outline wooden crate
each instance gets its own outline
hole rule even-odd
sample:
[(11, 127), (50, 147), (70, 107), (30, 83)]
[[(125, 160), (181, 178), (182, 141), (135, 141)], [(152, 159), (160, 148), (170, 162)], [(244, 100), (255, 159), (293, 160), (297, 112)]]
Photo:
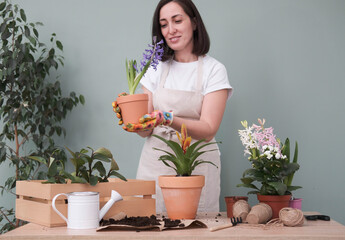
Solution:
[[(108, 218), (113, 216), (120, 212), (124, 212), (129, 216), (149, 216), (156, 214), (155, 205), (155, 199), (151, 196), (155, 194), (155, 181), (136, 180), (130, 179), (126, 182), (119, 179), (111, 178), (109, 182), (99, 183), (95, 186), (91, 186), (88, 184), (71, 183), (67, 184), (42, 184), (41, 180), (23, 181), (16, 181), (16, 192), (17, 196), (16, 203), (16, 218), (26, 221), (43, 225), (48, 227), (65, 226), (66, 222), (52, 209), (52, 200), (57, 193), (66, 193), (78, 191), (94, 191), (100, 193), (100, 208), (110, 199), (112, 189), (120, 193), (124, 200), (115, 203), (103, 218)], [(56, 201), (56, 206), (59, 211), (67, 217), (67, 204), (65, 196), (60, 196)]]

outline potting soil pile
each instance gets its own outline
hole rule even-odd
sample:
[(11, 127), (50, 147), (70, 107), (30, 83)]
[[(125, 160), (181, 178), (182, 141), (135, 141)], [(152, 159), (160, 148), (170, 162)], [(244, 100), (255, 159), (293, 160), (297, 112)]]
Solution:
[(137, 231), (146, 230), (160, 231), (170, 229), (175, 229), (196, 228), (208, 228), (205, 224), (200, 221), (196, 220), (172, 220), (163, 216), (162, 218), (158, 218), (153, 215), (150, 217), (129, 217), (125, 216), (120, 218), (118, 215), (113, 218), (105, 219), (107, 220), (102, 220), (100, 226), (96, 231), (105, 231), (128, 230), (133, 230)]

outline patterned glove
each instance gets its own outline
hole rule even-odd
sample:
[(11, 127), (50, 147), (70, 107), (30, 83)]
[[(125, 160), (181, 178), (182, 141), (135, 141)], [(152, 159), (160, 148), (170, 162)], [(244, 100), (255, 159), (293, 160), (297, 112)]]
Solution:
[[(122, 120), (121, 110), (117, 103), (117, 101), (114, 101), (112, 104), (113, 110), (116, 114), (117, 118), (119, 118), (119, 123), (117, 124), (122, 125), (123, 123), (123, 118)], [(124, 96), (128, 95), (127, 93), (123, 92), (124, 93), (121, 93), (117, 96), (121, 97), (119, 96)]]
[(158, 110), (156, 110), (151, 113), (147, 114), (146, 114), (139, 119), (139, 123), (137, 124), (128, 123), (127, 125), (123, 127), (126, 131), (133, 132), (143, 131), (147, 131), (152, 129), (159, 125), (163, 125), (168, 126), (172, 124), (173, 118), (173, 112), (169, 111), (170, 112), (165, 112)]

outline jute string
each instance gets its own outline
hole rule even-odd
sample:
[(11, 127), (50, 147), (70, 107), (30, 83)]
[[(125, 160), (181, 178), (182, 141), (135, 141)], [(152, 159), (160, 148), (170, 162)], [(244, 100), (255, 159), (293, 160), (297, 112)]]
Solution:
[[(270, 221), (265, 224), (251, 224), (253, 223), (245, 224), (240, 224), (236, 226), (247, 228), (259, 228), (267, 230), (276, 227), (285, 227), (283, 226), (293, 227), (302, 226), (304, 222), (304, 218), (303, 213), (301, 210), (287, 207), (280, 210), (279, 214), (279, 218), (271, 219)], [(247, 219), (249, 218), (252, 211), (248, 213)], [(252, 210), (256, 208), (257, 207), (253, 205)], [(266, 212), (262, 214), (266, 215)], [(260, 219), (260, 217), (257, 218)]]

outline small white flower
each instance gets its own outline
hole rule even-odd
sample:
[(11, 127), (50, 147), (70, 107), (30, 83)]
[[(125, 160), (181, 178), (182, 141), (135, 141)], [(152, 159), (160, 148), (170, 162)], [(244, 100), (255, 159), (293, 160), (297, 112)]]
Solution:
[(274, 151), (277, 152), (279, 151), (278, 147), (274, 147)]
[(280, 158), (285, 159), (288, 157), (286, 155), (281, 155), (283, 156)]
[(273, 151), (273, 147), (271, 145), (267, 147), (270, 149), (268, 150)]
[(276, 159), (280, 159), (281, 158), (281, 154), (280, 153), (276, 153), (275, 157)]
[(274, 156), (271, 154), (266, 155), (268, 160), (269, 159), (270, 159)]

